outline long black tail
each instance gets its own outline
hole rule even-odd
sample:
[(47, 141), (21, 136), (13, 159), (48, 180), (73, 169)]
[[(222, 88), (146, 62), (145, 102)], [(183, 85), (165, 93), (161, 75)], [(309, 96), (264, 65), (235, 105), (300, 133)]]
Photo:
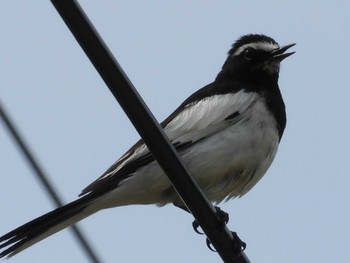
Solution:
[(10, 257), (18, 253), (43, 239), (71, 225), (98, 211), (89, 206), (96, 197), (93, 197), (88, 195), (56, 209), (33, 220), (0, 237), (0, 249), (3, 250), (0, 254), (0, 258), (6, 257)]

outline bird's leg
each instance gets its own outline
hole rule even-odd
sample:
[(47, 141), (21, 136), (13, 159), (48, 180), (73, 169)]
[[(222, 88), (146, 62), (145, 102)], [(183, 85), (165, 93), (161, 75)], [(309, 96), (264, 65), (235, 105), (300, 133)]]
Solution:
[[(216, 212), (220, 223), (218, 227), (219, 228), (225, 227), (225, 226), (229, 221), (229, 214), (222, 210), (221, 211), (221, 207), (215, 206)], [(246, 243), (241, 240), (238, 236), (236, 232), (231, 232), (233, 236), (233, 245), (236, 250), (241, 251), (245, 250), (246, 246)], [(204, 233), (199, 231), (198, 229), (200, 225), (199, 224), (197, 220), (194, 220), (192, 224), (194, 231), (199, 234), (203, 235)], [(178, 207), (187, 212), (190, 213), (190, 212), (187, 207), (181, 204), (173, 203), (176, 207)], [(215, 252), (217, 252), (211, 247), (211, 242), (207, 237), (206, 242), (206, 243), (209, 249)]]

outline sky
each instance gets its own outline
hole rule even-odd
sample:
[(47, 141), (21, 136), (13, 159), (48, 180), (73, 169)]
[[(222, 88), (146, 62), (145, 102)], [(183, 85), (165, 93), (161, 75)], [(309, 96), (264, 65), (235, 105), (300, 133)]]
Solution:
[[(350, 56), (350, 1), (169, 1), (85, 1), (79, 2), (157, 119), (161, 121), (169, 114), (190, 94), (213, 81), (220, 69), (233, 42), (242, 35), (249, 33), (263, 33), (272, 37), (282, 45), (298, 43), (293, 49), (297, 53), (282, 62), (279, 84), (286, 104), (288, 123), (274, 162), (262, 180), (244, 197), (221, 204), (221, 208), (230, 214), (229, 228), (237, 232), (247, 244), (246, 255), (251, 261), (260, 263), (347, 262), (350, 257), (349, 247), (350, 241), (350, 176), (349, 159), (350, 135), (349, 110), (348, 63)], [(13, 1), (1, 1), (0, 16), (0, 99), (66, 203), (75, 199), (82, 189), (99, 176), (139, 138), (137, 133), (49, 1)], [(197, 235), (192, 229), (192, 216), (170, 205), (160, 208), (151, 205), (121, 207), (100, 212), (82, 221), (79, 225), (103, 262), (221, 262), (221, 258), (206, 247), (204, 236)], [(16, 227), (53, 209), (53, 204), (22, 158), (4, 126), (0, 121), (0, 235), (4, 234)], [(68, 229), (41, 242), (10, 259), (10, 263), (52, 262), (89, 262)]]

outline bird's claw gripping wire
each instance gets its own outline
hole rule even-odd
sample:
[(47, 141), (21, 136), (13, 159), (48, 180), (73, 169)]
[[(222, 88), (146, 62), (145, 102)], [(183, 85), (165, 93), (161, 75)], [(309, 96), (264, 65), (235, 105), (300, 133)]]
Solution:
[[(246, 243), (241, 240), (238, 236), (236, 232), (231, 232), (233, 237), (233, 247), (235, 251), (239, 252), (244, 251), (246, 247)], [(219, 207), (215, 206), (218, 218), (220, 223), (219, 222), (218, 228), (223, 227), (229, 222), (229, 214), (220, 209)], [(197, 229), (201, 226), (199, 224), (195, 219), (192, 224), (194, 231), (199, 234), (203, 235), (206, 234), (202, 232)], [(212, 245), (211, 241), (207, 238), (206, 239), (206, 243), (208, 247), (211, 251), (216, 252), (216, 251), (212, 246)], [(184, 210), (185, 211), (190, 213), (190, 211), (185, 206), (174, 203), (174, 205)]]
[[(229, 214), (222, 210), (221, 209), (220, 207), (216, 206), (215, 207), (219, 221), (220, 221), (220, 223), (219, 227), (223, 226), (224, 227), (229, 221)], [(203, 235), (204, 233), (198, 230), (198, 229), (200, 226), (196, 219), (194, 220), (192, 224), (194, 231), (199, 234)]]
[(233, 239), (234, 247), (236, 250), (240, 252), (245, 250), (247, 245), (246, 244), (246, 243), (239, 238), (236, 232), (232, 232), (231, 230), (232, 236), (233, 234)]
[[(246, 243), (241, 240), (238, 236), (236, 232), (231, 232), (233, 237), (233, 246), (236, 251), (244, 251), (246, 247)], [(224, 226), (228, 223), (229, 219), (229, 214), (225, 212), (218, 207), (216, 205), (215, 210), (216, 208), (218, 218), (220, 222), (219, 228)], [(192, 224), (194, 231), (199, 234), (203, 235), (204, 233), (198, 230), (198, 229), (200, 225), (195, 219)], [(212, 245), (211, 241), (207, 238), (206, 237), (206, 242), (207, 246), (211, 251), (216, 252), (216, 251), (212, 246)]]
[(194, 230), (197, 234), (203, 235), (205, 233), (198, 230), (198, 229), (200, 225), (199, 224), (197, 220), (195, 220), (192, 222), (192, 226)]
[[(235, 251), (240, 252), (245, 250), (246, 248), (246, 243), (241, 240), (238, 236), (236, 232), (231, 232), (233, 236), (233, 246)], [(211, 242), (207, 237), (206, 242), (207, 246), (211, 251), (216, 252), (218, 252), (212, 247), (212, 243)]]

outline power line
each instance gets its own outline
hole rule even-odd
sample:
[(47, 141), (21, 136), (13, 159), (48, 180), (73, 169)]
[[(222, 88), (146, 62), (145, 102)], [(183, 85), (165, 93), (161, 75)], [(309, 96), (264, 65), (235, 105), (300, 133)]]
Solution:
[[(4, 123), (10, 134), (13, 138), (20, 151), (38, 179), (42, 184), (49, 195), (53, 202), (57, 206), (62, 206), (63, 204), (57, 192), (54, 188), (53, 184), (49, 180), (48, 176), (44, 173), (43, 169), (26, 143), (16, 127), (2, 105), (0, 100), (0, 116)], [(78, 242), (86, 254), (90, 259), (91, 262), (96, 263), (102, 262), (98, 258), (96, 254), (84, 236), (81, 231), (76, 225), (72, 225), (71, 229)]]

